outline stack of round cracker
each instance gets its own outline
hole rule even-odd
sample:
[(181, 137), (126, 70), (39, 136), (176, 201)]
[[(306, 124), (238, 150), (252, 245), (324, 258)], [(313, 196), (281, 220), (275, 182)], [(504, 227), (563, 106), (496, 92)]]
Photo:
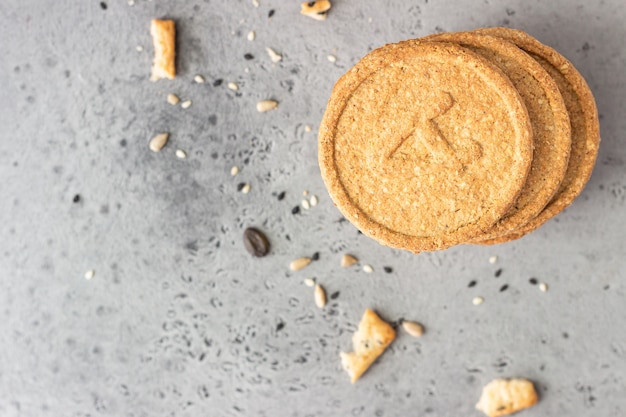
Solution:
[(597, 112), (593, 96), (583, 77), (565, 57), (522, 31), (505, 28), (487, 28), (465, 33), (444, 33), (388, 45), (372, 51), (336, 82), (320, 128), (319, 139), (319, 160), (323, 178), (333, 200), (345, 217), (365, 234), (386, 245), (418, 252), (444, 249), (461, 243), (496, 244), (519, 238), (536, 229), (565, 208), (580, 194), (592, 171), (600, 142)]

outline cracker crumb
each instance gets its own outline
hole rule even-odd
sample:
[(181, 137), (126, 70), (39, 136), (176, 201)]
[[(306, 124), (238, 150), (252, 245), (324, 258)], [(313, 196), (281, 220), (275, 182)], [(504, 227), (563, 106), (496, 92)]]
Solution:
[(150, 33), (153, 39), (154, 53), (154, 57), (151, 77), (151, 81), (156, 81), (163, 78), (174, 79), (176, 74), (175, 67), (175, 22), (172, 20), (159, 20), (155, 19), (151, 21)]
[(319, 0), (315, 1), (312, 1), (301, 3), (301, 14), (312, 18), (316, 20), (325, 20), (327, 16), (328, 11), (331, 7), (331, 2), (328, 0)]
[(525, 379), (506, 379), (498, 378), (485, 385), (483, 388), (479, 402), (476, 404), (476, 408), (490, 417), (499, 417), (511, 414), (533, 406), (537, 403), (538, 397), (532, 382)]

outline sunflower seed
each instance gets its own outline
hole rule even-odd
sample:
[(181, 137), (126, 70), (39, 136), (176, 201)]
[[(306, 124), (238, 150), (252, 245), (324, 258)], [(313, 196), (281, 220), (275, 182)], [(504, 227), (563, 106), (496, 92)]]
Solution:
[(344, 254), (342, 257), (341, 262), (341, 266), (345, 268), (345, 267), (349, 267), (357, 263), (358, 259), (355, 257), (349, 254)]
[(166, 144), (169, 138), (169, 133), (160, 133), (155, 136), (150, 140), (149, 145), (150, 150), (154, 152), (159, 152)]
[(308, 257), (303, 257), (296, 259), (290, 263), (290, 267), (289, 265), (291, 271), (297, 271), (302, 269), (309, 265), (311, 263), (312, 259)]
[(483, 297), (475, 297), (474, 299), (473, 297), (472, 303), (476, 306), (482, 304), (484, 301)]
[(251, 185), (250, 184), (246, 184), (242, 187), (241, 191), (243, 194), (247, 194), (249, 193), (251, 189)]
[(259, 102), (258, 102), (256, 106), (257, 111), (262, 113), (265, 112), (272, 110), (276, 108), (278, 104), (276, 101), (272, 100), (264, 100)]
[(305, 279), (304, 280), (304, 284), (308, 286), (309, 287), (314, 287), (315, 285), (315, 279), (313, 278), (307, 278)]
[(302, 200), (301, 204), (303, 208), (303, 209), (307, 210), (311, 208), (309, 201), (305, 199), (303, 200)]
[(181, 103), (181, 108), (186, 109), (190, 107), (192, 103), (192, 101), (191, 100), (187, 100)]
[(201, 84), (205, 82), (204, 78), (200, 75), (196, 75), (194, 78), (194, 81), (197, 83)]
[(86, 280), (90, 280), (94, 278), (95, 275), (95, 271), (93, 270), (87, 270), (84, 276)]
[(229, 82), (227, 85), (229, 89), (236, 91), (239, 89), (239, 85), (233, 82)]
[(272, 62), (276, 63), (281, 61), (282, 60), (282, 56), (272, 49), (273, 48), (266, 47), (266, 50)]
[(548, 286), (547, 284), (542, 282), (542, 283), (539, 284), (539, 290), (542, 292), (547, 292), (548, 288)]
[(372, 266), (367, 264), (362, 267), (364, 268), (362, 268), (365, 273), (372, 273), (374, 270)]
[(168, 94), (167, 97), (167, 102), (172, 105), (174, 105), (178, 104), (180, 100), (178, 96), (174, 94)]
[(326, 304), (326, 293), (323, 287), (319, 284), (318, 283), (315, 287), (314, 297), (316, 306), (322, 309)]
[(402, 328), (410, 335), (417, 338), (418, 337), (422, 336), (424, 332), (424, 328), (423, 327), (420, 323), (409, 321), (403, 321), (402, 324)]
[(247, 36), (247, 38), (249, 41), (253, 41), (255, 38), (255, 33), (254, 31), (250, 31)]
[(186, 152), (180, 149), (178, 149), (175, 151), (175, 155), (180, 159), (185, 159), (187, 156)]
[(269, 252), (270, 247), (269, 242), (267, 238), (262, 232), (257, 229), (253, 228), (247, 228), (244, 232), (244, 245), (246, 249), (252, 256), (257, 257), (262, 257), (266, 256)]
[(230, 175), (232, 176), (236, 176), (239, 172), (239, 170), (238, 165), (237, 167), (236, 165), (232, 167), (230, 171)]
[(318, 197), (316, 195), (312, 195), (310, 198), (310, 206), (314, 207), (315, 206), (318, 204)]

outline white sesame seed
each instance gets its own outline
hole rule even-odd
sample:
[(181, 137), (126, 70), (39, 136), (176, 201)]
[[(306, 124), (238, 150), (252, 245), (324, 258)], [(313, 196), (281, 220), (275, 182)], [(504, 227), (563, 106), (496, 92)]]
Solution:
[(368, 264), (367, 264), (362, 267), (362, 268), (365, 273), (372, 273), (374, 270), (372, 266)]
[(194, 81), (197, 83), (201, 84), (205, 82), (204, 78), (200, 75), (196, 75), (194, 78)]
[(247, 36), (247, 38), (249, 41), (253, 41), (255, 38), (255, 33), (254, 31), (250, 31)]
[(167, 97), (167, 102), (172, 105), (174, 105), (178, 104), (180, 100), (179, 97), (174, 94), (168, 94)]
[(304, 190), (302, 193), (302, 195), (306, 197), (306, 195), (307, 197), (309, 193), (308, 190)]
[(311, 208), (309, 201), (305, 199), (303, 199), (301, 203), (303, 209), (307, 210)]
[(321, 285), (317, 284), (315, 287), (314, 297), (315, 303), (316, 304), (318, 308), (323, 308), (326, 304), (327, 300), (326, 299), (326, 293), (324, 289)]
[(176, 157), (178, 157), (180, 159), (185, 159), (187, 156), (186, 152), (180, 149), (177, 149), (175, 152)]
[(143, 50), (143, 46), (139, 45), (137, 46), (136, 47), (136, 51), (138, 52), (142, 52)]
[(134, 0), (128, 0), (128, 5), (132, 7), (133, 5), (134, 7), (135, 2)]
[(496, 256), (493, 256), (489, 257), (489, 262), (490, 264), (494, 264), (498, 261), (498, 257)]
[(239, 170), (238, 165), (237, 167), (236, 165), (232, 167), (230, 171), (230, 175), (232, 176), (236, 176), (239, 172)]
[(484, 301), (483, 297), (474, 297), (472, 301), (473, 305), (477, 305), (475, 306), (482, 304)]
[(249, 73), (250, 71), (250, 70), (247, 66), (244, 70), (245, 73)]
[(372, 23), (372, 19), (373, 21), (372, 17), (369, 17), (368, 19), (368, 23)]
[(304, 284), (309, 287), (314, 287), (316, 283), (314, 278), (307, 278), (305, 279), (304, 280)]
[(233, 82), (229, 82), (227, 85), (229, 89), (236, 91), (239, 89), (239, 85)]
[(282, 56), (274, 50), (272, 48), (266, 47), (266, 50), (272, 62), (276, 63), (282, 60)]
[(190, 107), (192, 103), (192, 101), (191, 100), (187, 100), (181, 103), (181, 108), (186, 109)]
[(313, 207), (317, 205), (318, 203), (318, 197), (316, 195), (312, 195), (310, 198), (310, 205)]
[(258, 8), (260, 5), (259, 1), (257, 0), (252, 0), (252, 2), (253, 6)]
[(87, 270), (84, 276), (86, 280), (90, 280), (94, 278), (95, 275), (95, 271), (93, 270)]
[(547, 292), (548, 288), (548, 286), (547, 284), (542, 282), (542, 283), (539, 284), (539, 290), (542, 292)]
[(245, 184), (241, 190), (242, 193), (245, 194), (249, 193), (251, 189), (251, 188), (250, 184)]
[(304, 129), (305, 129), (305, 132), (310, 132), (312, 131), (312, 127), (310, 125), (306, 125)]
[(329, 62), (334, 63), (336, 62), (337, 58), (333, 55), (328, 55), (327, 58)]
[(274, 109), (278, 106), (278, 102), (277, 102), (273, 100), (262, 100), (264, 101), (259, 101), (256, 106), (257, 111), (263, 113)]

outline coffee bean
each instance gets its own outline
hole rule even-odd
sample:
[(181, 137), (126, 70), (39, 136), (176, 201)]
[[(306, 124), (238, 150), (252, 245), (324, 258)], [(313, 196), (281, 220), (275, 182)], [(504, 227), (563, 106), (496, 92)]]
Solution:
[(250, 254), (255, 257), (262, 257), (266, 256), (269, 252), (270, 247), (269, 242), (266, 236), (260, 231), (254, 228), (247, 228), (244, 232), (244, 243), (245, 247)]

